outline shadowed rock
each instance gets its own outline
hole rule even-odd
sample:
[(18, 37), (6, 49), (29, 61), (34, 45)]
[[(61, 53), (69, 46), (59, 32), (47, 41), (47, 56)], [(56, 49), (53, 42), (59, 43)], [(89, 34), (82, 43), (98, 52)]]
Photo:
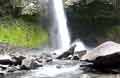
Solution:
[[(90, 61), (86, 61), (87, 63), (79, 66), (82, 67), (86, 67), (83, 69), (86, 73), (86, 69), (88, 73), (88, 70), (90, 72), (99, 73), (97, 72), (102, 73), (108, 73), (115, 74), (120, 73), (120, 53), (116, 53), (114, 54), (113, 54), (105, 56), (100, 56), (95, 59), (96, 60)], [(92, 64), (89, 64), (90, 63)]]
[(109, 55), (97, 57), (94, 61), (90, 61), (94, 64), (89, 67), (91, 67), (102, 72), (111, 73), (109, 72), (114, 73), (120, 73), (120, 53), (118, 53), (120, 52)]
[(79, 56), (73, 56), (73, 58), (71, 59), (75, 60), (79, 60), (80, 59)]
[(4, 60), (0, 60), (0, 64), (5, 65), (10, 65), (10, 66), (14, 64), (15, 63), (8, 59), (2, 59)]
[(21, 56), (17, 57), (15, 56), (10, 59), (0, 59), (0, 64), (3, 65), (7, 65), (12, 66), (12, 65), (16, 66), (17, 65), (21, 65), (23, 59), (25, 59), (25, 57)]
[(15, 62), (13, 62), (13, 65), (18, 66), (16, 65), (21, 65), (23, 60), (26, 58), (24, 56), (14, 57), (16, 56), (12, 57), (12, 59), (15, 59)]
[(74, 50), (76, 46), (75, 44), (74, 46), (73, 46), (67, 51), (62, 54), (55, 59), (59, 59), (66, 58), (70, 55), (73, 55), (74, 54)]

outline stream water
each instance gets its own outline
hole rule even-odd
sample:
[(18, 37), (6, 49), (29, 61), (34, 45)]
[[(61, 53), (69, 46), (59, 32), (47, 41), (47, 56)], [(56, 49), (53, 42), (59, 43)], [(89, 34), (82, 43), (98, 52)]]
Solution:
[(5, 74), (4, 77), (0, 72), (0, 78), (120, 78), (120, 74), (101, 74), (89, 73), (85, 73), (81, 70), (80, 69), (78, 61), (74, 61), (68, 60), (69, 61), (61, 60), (55, 60), (51, 63), (47, 64), (42, 67), (39, 67), (38, 69), (27, 71), (14, 71), (16, 72), (12, 73), (13, 72)]
[[(77, 61), (69, 61), (57, 60), (55, 61), (54, 61), (51, 63), (44, 65), (44, 67), (41, 67), (37, 69), (28, 71), (17, 71), (13, 73), (7, 73), (4, 77), (5, 78), (74, 78), (72, 77), (77, 78), (81, 77), (80, 76), (79, 66)], [(3, 78), (3, 75), (2, 77), (0, 78)]]

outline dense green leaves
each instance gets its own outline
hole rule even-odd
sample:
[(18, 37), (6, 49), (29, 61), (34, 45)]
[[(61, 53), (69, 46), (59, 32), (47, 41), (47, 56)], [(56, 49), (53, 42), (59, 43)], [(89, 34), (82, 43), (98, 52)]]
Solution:
[(13, 45), (25, 47), (32, 47), (30, 48), (38, 47), (43, 44), (47, 42), (48, 40), (48, 32), (45, 30), (40, 22), (41, 16), (40, 18), (40, 13), (42, 9), (41, 10), (41, 5), (40, 1), (42, 0), (0, 0), (0, 43), (7, 43)]
[[(101, 24), (106, 24), (104, 23), (108, 24), (111, 24), (115, 22), (112, 20), (117, 20), (116, 15), (114, 12), (114, 9), (111, 4), (101, 2), (96, 0), (96, 1), (93, 2), (89, 4), (84, 4), (84, 5), (80, 3), (76, 3), (75, 5), (69, 6), (70, 7), (66, 9), (68, 9), (68, 15), (70, 13), (72, 17), (80, 19), (78, 20), (80, 21), (84, 21), (80, 23), (98, 24), (100, 25)], [(106, 22), (103, 22), (104, 21)]]
[[(75, 5), (71, 5), (66, 8), (67, 12), (68, 21), (72, 32), (72, 35), (79, 37), (84, 39), (88, 39), (88, 40), (92, 38), (93, 40), (97, 40), (99, 43), (100, 39), (103, 39), (103, 41), (108, 40), (112, 40), (119, 41), (117, 40), (120, 38), (113, 34), (120, 34), (119, 31), (118, 31), (120, 27), (119, 23), (120, 19), (120, 10), (113, 7), (113, 5), (108, 2), (103, 2), (99, 0), (96, 0), (88, 4), (83, 3), (79, 2), (73, 4)], [(118, 30), (115, 30), (117, 29), (118, 27)], [(75, 33), (76, 31), (77, 33), (77, 34)]]
[(38, 47), (43, 44), (47, 42), (48, 40), (48, 35), (47, 31), (40, 26), (31, 22), (32, 23), (23, 21), (23, 19), (14, 19), (10, 17), (5, 17), (7, 18), (3, 18), (0, 23), (0, 43), (6, 43), (17, 46), (31, 47), (32, 48)]

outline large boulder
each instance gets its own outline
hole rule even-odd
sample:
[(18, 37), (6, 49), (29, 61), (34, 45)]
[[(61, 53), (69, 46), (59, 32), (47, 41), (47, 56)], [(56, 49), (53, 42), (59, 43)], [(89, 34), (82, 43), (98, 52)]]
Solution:
[(100, 56), (104, 56), (116, 53), (116, 52), (120, 52), (120, 44), (110, 41), (108, 41), (104, 43), (93, 49), (89, 51), (87, 51), (87, 53), (81, 57), (81, 60), (94, 60), (98, 57)]
[(106, 73), (120, 73), (120, 44), (110, 41), (108, 41), (95, 48), (89, 52), (88, 52), (84, 55), (82, 56), (81, 60), (83, 61), (87, 61), (89, 63), (91, 64), (86, 65), (88, 64), (80, 65), (83, 67), (89, 67), (98, 71)]
[(15, 65), (13, 66), (21, 65), (24, 58), (25, 60), (25, 57), (21, 56), (13, 56), (5, 55), (1, 55), (0, 62), (1, 65), (9, 65), (10, 66)]

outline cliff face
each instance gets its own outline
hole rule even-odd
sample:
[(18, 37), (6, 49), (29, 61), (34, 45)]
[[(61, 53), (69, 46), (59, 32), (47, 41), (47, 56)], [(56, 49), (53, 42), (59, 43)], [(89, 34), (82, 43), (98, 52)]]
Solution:
[(110, 40), (118, 42), (120, 42), (120, 38), (119, 37), (120, 33), (119, 28), (120, 30), (120, 22), (119, 24), (120, 18), (120, 11), (119, 9), (114, 7), (112, 3), (111, 5), (110, 2), (102, 1), (97, 1), (99, 0), (95, 1), (94, 1), (88, 4), (84, 4), (79, 1), (78, 2), (74, 2), (73, 5), (69, 5), (66, 9), (67, 16), (68, 18), (68, 22), (72, 37), (72, 40), (76, 40), (74, 39), (78, 38), (82, 39), (85, 43), (90, 45), (91, 46), (95, 46), (99, 44), (100, 44), (105, 41)]

